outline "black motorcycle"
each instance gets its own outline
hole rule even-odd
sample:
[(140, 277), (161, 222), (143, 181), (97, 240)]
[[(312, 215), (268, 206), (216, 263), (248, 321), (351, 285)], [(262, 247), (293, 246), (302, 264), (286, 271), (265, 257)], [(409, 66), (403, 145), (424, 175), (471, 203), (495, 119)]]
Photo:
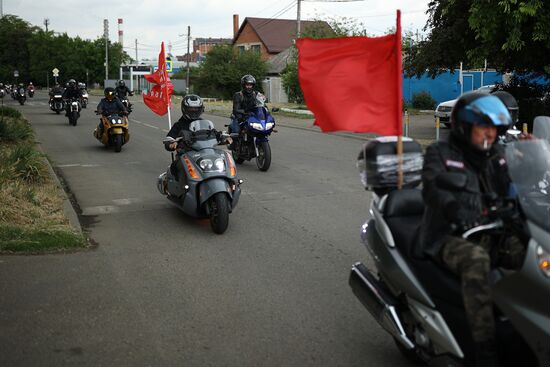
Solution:
[(49, 103), (50, 109), (58, 114), (65, 109), (65, 102), (62, 97), (62, 93), (55, 93), (51, 98)]
[(67, 114), (68, 112), (69, 125), (76, 126), (78, 120), (80, 116), (81, 107), (80, 102), (78, 98), (72, 98), (67, 102), (68, 104), (68, 109)]
[(26, 100), (26, 93), (24, 88), (23, 87), (19, 87), (21, 88), (18, 88), (16, 93), (17, 98), (16, 98), (20, 105), (24, 105), (24, 104)]

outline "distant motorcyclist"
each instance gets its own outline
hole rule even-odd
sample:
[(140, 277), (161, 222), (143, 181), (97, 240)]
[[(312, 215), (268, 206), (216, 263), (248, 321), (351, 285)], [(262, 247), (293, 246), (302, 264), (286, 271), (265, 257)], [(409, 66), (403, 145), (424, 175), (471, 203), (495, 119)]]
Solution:
[[(127, 96), (133, 96), (133, 92), (126, 86), (124, 80), (119, 80), (115, 89), (115, 93), (118, 99), (122, 100), (127, 98)], [(131, 110), (131, 106), (132, 106), (128, 100), (128, 105), (129, 113)]]
[(70, 79), (67, 83), (67, 87), (64, 91), (61, 97), (65, 100), (66, 104), (66, 114), (64, 115), (68, 116), (69, 114), (70, 108), (70, 104), (69, 102), (73, 99), (80, 101), (82, 97), (82, 93), (80, 89), (77, 87), (77, 83), (74, 79)]
[[(452, 129), (448, 140), (435, 143), (427, 147), (422, 175), (423, 189), (422, 193), (426, 206), (422, 226), (423, 250), (438, 263), (460, 277), (466, 317), (469, 323), (474, 343), (477, 366), (498, 366), (494, 317), (488, 277), (492, 263), (511, 268), (517, 268), (522, 264), (524, 247), (518, 239), (512, 236), (501, 247), (497, 247), (490, 236), (484, 236), (475, 242), (461, 238), (462, 233), (482, 222), (492, 203), (508, 196), (511, 185), (501, 145), (494, 144), (498, 133), (504, 133), (512, 123), (510, 115), (504, 104), (495, 96), (472, 91), (459, 98), (451, 114)], [(437, 177), (450, 172), (466, 176), (466, 186), (461, 189), (453, 189), (440, 184)]]
[[(106, 87), (104, 91), (104, 98), (100, 102), (97, 107), (96, 113), (105, 116), (109, 116), (113, 114), (126, 115), (128, 114), (127, 110), (121, 102), (116, 97), (114, 88), (110, 87)], [(101, 136), (103, 133), (103, 122), (100, 118), (100, 122), (96, 131), (97, 135), (95, 136)]]
[(256, 83), (255, 79), (252, 75), (246, 74), (241, 79), (241, 90), (235, 93), (233, 97), (233, 105), (232, 116), (230, 126), (231, 131), (230, 136), (234, 139), (238, 137), (240, 132), (240, 122), (246, 118), (248, 113), (254, 109), (256, 105), (256, 99), (258, 92), (254, 90)]

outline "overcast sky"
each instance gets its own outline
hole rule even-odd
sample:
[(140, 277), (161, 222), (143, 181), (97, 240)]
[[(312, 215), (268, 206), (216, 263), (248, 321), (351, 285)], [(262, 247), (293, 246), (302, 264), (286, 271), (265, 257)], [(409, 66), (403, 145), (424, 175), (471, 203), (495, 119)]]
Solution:
[[(124, 44), (125, 50), (135, 58), (135, 39), (138, 39), (138, 58), (157, 58), (161, 40), (167, 45), (172, 43), (172, 54), (179, 55), (186, 53), (186, 38), (180, 36), (187, 33), (187, 26), (191, 26), (191, 37), (200, 37), (233, 38), (232, 14), (238, 14), (241, 23), (246, 17), (297, 19), (297, 0), (167, 0), (29, 0), (1, 0), (4, 14), (14, 14), (35, 25), (43, 27), (44, 18), (49, 18), (49, 30), (89, 39), (95, 39), (103, 34), (103, 19), (109, 19), (109, 33), (111, 41), (118, 41), (117, 18), (123, 18)], [(353, 19), (364, 24), (370, 35), (381, 35), (389, 28), (395, 25), (395, 10), (402, 9), (402, 30), (422, 31), (427, 19), (425, 12), (429, 0), (368, 0), (353, 2), (334, 2), (302, 0), (302, 19), (345, 17)]]

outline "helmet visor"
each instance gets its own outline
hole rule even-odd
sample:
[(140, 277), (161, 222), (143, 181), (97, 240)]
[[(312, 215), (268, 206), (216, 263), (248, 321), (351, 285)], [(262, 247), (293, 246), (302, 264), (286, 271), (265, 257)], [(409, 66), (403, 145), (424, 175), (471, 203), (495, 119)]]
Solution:
[(508, 110), (498, 97), (492, 96), (484, 96), (473, 101), (467, 105), (460, 112), (458, 117), (464, 121), (470, 121), (477, 125), (507, 126), (512, 125), (512, 119)]

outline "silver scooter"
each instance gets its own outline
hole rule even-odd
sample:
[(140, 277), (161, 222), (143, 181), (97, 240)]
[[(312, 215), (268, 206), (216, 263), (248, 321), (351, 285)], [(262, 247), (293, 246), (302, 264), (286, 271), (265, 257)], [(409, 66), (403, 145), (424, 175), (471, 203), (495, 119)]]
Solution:
[[(370, 211), (372, 218), (361, 227), (361, 238), (375, 264), (372, 271), (360, 261), (352, 266), (349, 283), (355, 295), (381, 326), (393, 337), (398, 349), (408, 360), (444, 366), (471, 366), (474, 362), (473, 342), (464, 311), (459, 279), (438, 265), (423, 254), (419, 239), (420, 228), (424, 207), (421, 191), (416, 187), (420, 181), (419, 164), (407, 160), (407, 153), (411, 158), (411, 152), (405, 149), (405, 188), (400, 191), (384, 183), (371, 168), (390, 156), (386, 151), (379, 154), (365, 149), (358, 162), (364, 184), (374, 193)], [(495, 310), (499, 359), (502, 366), (550, 366), (550, 193), (547, 182), (550, 171), (550, 144), (544, 138), (535, 140), (510, 142), (506, 146), (506, 157), (513, 185), (517, 193), (517, 203), (521, 207), (523, 228), (529, 239), (525, 258), (521, 270), (513, 271), (498, 268), (493, 270), (490, 277)], [(500, 219), (471, 229), (463, 234), (463, 238), (482, 233), (502, 230), (505, 226)], [(441, 178), (441, 185), (462, 186), (460, 177)]]
[(240, 198), (242, 181), (237, 176), (236, 166), (230, 153), (216, 147), (220, 143), (224, 143), (228, 136), (215, 131), (213, 123), (207, 120), (198, 120), (190, 123), (189, 131), (185, 132), (184, 136), (174, 139), (170, 137), (165, 138), (163, 143), (177, 142), (179, 151), (176, 155), (177, 172), (175, 172), (173, 165), (169, 166), (166, 172), (161, 174), (158, 178), (157, 183), (158, 190), (183, 211), (190, 216), (201, 218), (208, 217), (213, 231), (218, 234), (224, 233), (228, 226), (229, 215), (236, 206)]

